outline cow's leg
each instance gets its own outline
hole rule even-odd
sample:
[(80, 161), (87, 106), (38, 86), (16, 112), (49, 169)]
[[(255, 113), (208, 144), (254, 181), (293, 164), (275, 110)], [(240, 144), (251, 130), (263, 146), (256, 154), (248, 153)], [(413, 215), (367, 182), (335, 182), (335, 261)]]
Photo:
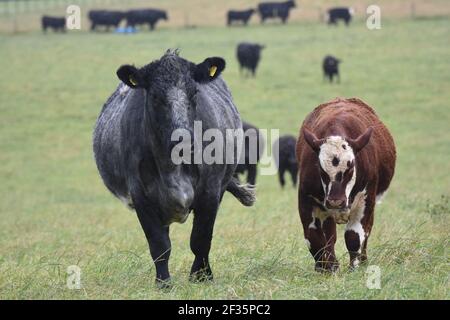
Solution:
[(346, 226), (345, 233), (345, 238), (346, 246), (348, 250), (350, 258), (350, 268), (352, 269), (357, 267), (361, 263), (367, 261), (367, 243), (373, 223), (374, 208), (375, 202), (375, 197), (371, 197), (367, 196), (366, 200), (360, 199), (360, 205), (351, 214), (350, 219)]
[(289, 170), (292, 180), (293, 186), (296, 187), (297, 183), (298, 170), (296, 168), (292, 168)]
[(315, 260), (315, 270), (319, 272), (335, 272), (339, 268), (339, 264), (336, 258), (334, 246), (336, 241), (336, 224), (333, 218), (331, 217), (323, 220), (316, 218), (307, 226), (308, 229), (305, 233), (305, 238), (309, 247), (309, 250)]
[(333, 272), (337, 270), (339, 265), (335, 255), (334, 247), (336, 240), (336, 225), (334, 221), (331, 217), (325, 218), (326, 217), (320, 218), (317, 214), (313, 214), (313, 211), (319, 212), (318, 208), (313, 208), (311, 201), (305, 196), (301, 196), (300, 203), (300, 215), (303, 226), (305, 241), (311, 254), (315, 260), (315, 270), (321, 272)]
[(369, 217), (366, 223), (365, 224), (365, 229), (364, 227), (365, 233), (365, 240), (362, 247), (360, 259), (361, 259), (361, 263), (363, 263), (367, 261), (367, 247), (368, 239), (370, 235), (372, 229), (374, 218), (374, 212), (372, 212)]
[(193, 226), (191, 234), (190, 243), (191, 249), (195, 256), (195, 258), (191, 268), (190, 277), (190, 281), (205, 281), (213, 279), (213, 274), (209, 262), (209, 253), (210, 251), (214, 225), (220, 201), (220, 195), (215, 196), (211, 194), (209, 195), (211, 196), (198, 200), (199, 206), (194, 209), (194, 215)]
[(282, 188), (283, 186), (283, 189), (285, 185), (285, 181), (284, 176), (285, 172), (284, 168), (280, 167), (278, 170), (279, 181)]
[(248, 165), (247, 166), (248, 171), (247, 178), (247, 183), (253, 185), (257, 184), (256, 183), (257, 169), (257, 165), (255, 164), (250, 164)]
[(337, 83), (340, 83), (340, 76), (339, 72), (336, 73)]
[(339, 264), (336, 258), (335, 251), (335, 245), (337, 236), (336, 235), (336, 223), (333, 217), (327, 217), (322, 223), (322, 228), (325, 236), (326, 244), (324, 251), (323, 262), (325, 264), (324, 268), (326, 271), (330, 271), (334, 272), (339, 268)]
[(153, 206), (148, 200), (140, 187), (138, 187), (131, 191), (131, 196), (138, 218), (143, 229), (149, 245), (150, 251), (156, 270), (156, 285), (161, 288), (166, 288), (170, 286), (170, 276), (168, 266), (169, 259), (171, 251), (171, 244), (169, 236), (169, 227), (164, 225), (163, 224), (156, 212), (151, 209)]

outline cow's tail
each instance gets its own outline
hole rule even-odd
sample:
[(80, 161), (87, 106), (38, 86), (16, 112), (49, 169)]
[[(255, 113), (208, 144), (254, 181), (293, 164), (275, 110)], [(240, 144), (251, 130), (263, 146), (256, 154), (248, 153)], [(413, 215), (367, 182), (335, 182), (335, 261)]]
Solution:
[(233, 176), (226, 189), (229, 192), (234, 196), (245, 206), (251, 206), (255, 203), (256, 199), (256, 193), (255, 186), (253, 185), (247, 184), (241, 185), (239, 181), (236, 177)]

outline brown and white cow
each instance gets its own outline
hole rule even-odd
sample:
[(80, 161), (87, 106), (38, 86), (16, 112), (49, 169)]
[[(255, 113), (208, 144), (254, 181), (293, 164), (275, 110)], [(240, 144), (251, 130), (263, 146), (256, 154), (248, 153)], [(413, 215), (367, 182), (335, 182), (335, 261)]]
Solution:
[(345, 233), (345, 242), (350, 255), (350, 267), (353, 268), (367, 259), (366, 251), (368, 238), (373, 224), (375, 203), (388, 188), (394, 173), (396, 158), (396, 151), (392, 136), (371, 107), (356, 98), (347, 99), (337, 98), (314, 109), (305, 119), (301, 128), (296, 150), (300, 173), (299, 194), (299, 210), (306, 243), (316, 262), (315, 266), (317, 271), (336, 271), (339, 265), (335, 255), (334, 247), (336, 240), (336, 224), (346, 224)]

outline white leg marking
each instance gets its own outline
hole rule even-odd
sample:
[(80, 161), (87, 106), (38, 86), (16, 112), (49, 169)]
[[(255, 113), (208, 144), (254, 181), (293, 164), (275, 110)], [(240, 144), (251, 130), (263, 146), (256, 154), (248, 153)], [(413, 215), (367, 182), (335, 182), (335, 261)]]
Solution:
[(381, 193), (376, 196), (376, 204), (381, 204), (386, 194), (386, 192), (382, 193)]
[(315, 223), (315, 219), (313, 216), (313, 219), (311, 223), (309, 224), (308, 228), (311, 229), (317, 229)]
[(346, 226), (345, 231), (353, 231), (358, 234), (360, 243), (360, 247), (358, 252), (361, 252), (361, 248), (366, 237), (365, 232), (361, 223), (361, 221), (364, 215), (365, 205), (366, 193), (365, 189), (356, 195), (351, 208), (349, 221)]

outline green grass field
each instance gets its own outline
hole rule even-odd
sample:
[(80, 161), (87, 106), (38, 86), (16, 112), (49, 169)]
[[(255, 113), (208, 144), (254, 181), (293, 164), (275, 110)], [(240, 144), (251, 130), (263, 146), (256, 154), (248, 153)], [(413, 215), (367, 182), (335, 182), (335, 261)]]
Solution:
[[(188, 30), (164, 28), (153, 33), (146, 32), (130, 36), (81, 32), (43, 35), (39, 32), (0, 37), (0, 249), (0, 299), (244, 299), (449, 299), (449, 258), (450, 134), (449, 129), (450, 73), (449, 18), (384, 20), (381, 31), (369, 31), (361, 21), (348, 28), (332, 28), (316, 23), (301, 23), (240, 28), (209, 27)], [(221, 55), (229, 62), (223, 76), (229, 85), (243, 118), (262, 128), (279, 128), (281, 134), (290, 133), (296, 135), (305, 116), (317, 105), (338, 96), (361, 98), (373, 107), (391, 131), (397, 144), (398, 159), (395, 177), (385, 201), (376, 208), (375, 223), (369, 243), (369, 265), (378, 265), (381, 270), (381, 289), (367, 289), (366, 266), (350, 273), (343, 238), (343, 227), (339, 228), (337, 248), (342, 270), (334, 275), (321, 275), (314, 271), (313, 260), (304, 244), (297, 206), (296, 190), (292, 188), (282, 191), (275, 176), (259, 176), (258, 181), (258, 202), (253, 208), (243, 208), (230, 194), (226, 195), (219, 212), (211, 254), (214, 282), (194, 285), (187, 280), (193, 256), (188, 247), (192, 218), (183, 225), (176, 224), (171, 227), (172, 252), (170, 265), (174, 286), (169, 292), (154, 288), (154, 271), (143, 232), (134, 213), (128, 210), (105, 189), (97, 173), (91, 149), (92, 130), (101, 106), (119, 83), (114, 71), (123, 63), (144, 64), (161, 56), (166, 48), (180, 48), (182, 57), (199, 62), (208, 56)], [(237, 43), (243, 39), (267, 44), (256, 80), (240, 78), (234, 51)], [(322, 82), (321, 60), (328, 52), (342, 58), (342, 82), (338, 86)], [(82, 290), (71, 290), (66, 287), (67, 269), (71, 264), (81, 267)]]

